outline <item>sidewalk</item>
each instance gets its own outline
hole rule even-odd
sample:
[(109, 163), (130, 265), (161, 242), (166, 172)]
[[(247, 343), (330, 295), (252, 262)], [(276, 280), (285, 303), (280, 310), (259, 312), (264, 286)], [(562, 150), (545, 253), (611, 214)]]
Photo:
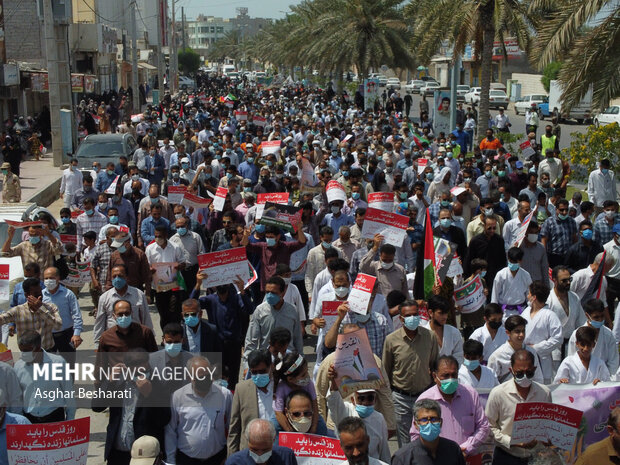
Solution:
[(62, 175), (62, 168), (54, 168), (52, 157), (50, 156), (37, 161), (28, 160), (21, 163), (20, 168), (20, 178), (22, 193), (22, 202), (32, 202), (36, 203), (40, 206), (48, 206), (58, 198), (59, 194), (60, 183)]

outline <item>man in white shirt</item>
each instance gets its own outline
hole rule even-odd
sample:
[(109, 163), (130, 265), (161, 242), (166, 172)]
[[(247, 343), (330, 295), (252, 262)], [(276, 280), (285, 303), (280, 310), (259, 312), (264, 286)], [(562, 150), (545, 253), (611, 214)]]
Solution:
[(504, 311), (504, 320), (510, 316), (521, 313), (527, 304), (526, 299), (529, 286), (532, 282), (531, 275), (520, 266), (524, 253), (521, 248), (513, 247), (508, 250), (507, 256), (508, 260), (508, 266), (499, 271), (494, 279), (491, 302), (499, 304)]
[(283, 298), (285, 302), (290, 304), (295, 307), (298, 313), (302, 329), (302, 333), (305, 337), (305, 322), (306, 320), (305, 309), (301, 295), (296, 285), (292, 284), (292, 272), (290, 266), (284, 263), (281, 263), (276, 266), (276, 276), (280, 277), (284, 280), (286, 289)]
[(178, 270), (183, 271), (186, 265), (185, 253), (183, 249), (167, 240), (168, 230), (167, 225), (157, 225), (154, 232), (155, 241), (146, 246), (145, 253), (150, 266), (153, 279), (153, 288), (155, 292), (155, 302), (160, 318), (160, 325), (162, 329), (168, 322), (181, 322), (181, 304), (182, 292), (178, 287), (176, 276)]
[(607, 200), (618, 201), (620, 197), (618, 194), (615, 178), (614, 171), (610, 169), (611, 165), (609, 159), (604, 159), (599, 162), (599, 168), (591, 172), (588, 179), (587, 192), (589, 199), (595, 206), (595, 214), (597, 215), (603, 211), (603, 203)]
[(508, 117), (504, 112), (504, 107), (499, 107), (499, 113), (495, 116), (494, 121), (495, 125), (500, 132), (509, 132), (509, 128), (512, 127)]
[(510, 365), (511, 378), (502, 384), (494, 388), (489, 395), (485, 410), (496, 446), (494, 452), (493, 465), (526, 463), (531, 455), (531, 449), (537, 445), (538, 440), (533, 440), (526, 444), (511, 444), (514, 416), (517, 404), (524, 402), (551, 402), (551, 395), (548, 389), (537, 382), (535, 377), (536, 365), (536, 358), (531, 352), (523, 350), (517, 350), (511, 358)]
[(523, 343), (526, 335), (526, 326), (528, 323), (521, 315), (513, 315), (506, 320), (505, 325), (508, 341), (495, 351), (489, 358), (488, 367), (494, 371), (498, 379), (501, 383), (505, 382), (510, 376), (510, 361), (513, 354), (520, 349), (525, 349), (534, 354), (536, 362), (536, 371), (534, 377), (535, 381), (543, 383), (543, 376), (541, 371), (539, 358), (534, 348)]
[(471, 334), (470, 339), (480, 342), (483, 346), (483, 361), (488, 362), (491, 354), (506, 342), (508, 341), (507, 333), (502, 323), (503, 317), (503, 312), (501, 308), (498, 304), (491, 303), (486, 305), (484, 309), (484, 316), (485, 324), (477, 329)]
[(519, 229), (522, 225), (524, 218), (530, 213), (531, 209), (530, 202), (526, 200), (518, 201), (517, 215), (505, 223), (502, 234), (504, 238), (506, 250), (513, 246), (516, 242)]
[(529, 305), (521, 315), (528, 323), (526, 330), (526, 336), (524, 342), (527, 346), (535, 349), (539, 356), (541, 364), (540, 366), (545, 384), (549, 384), (553, 378), (552, 353), (555, 349), (559, 349), (563, 341), (562, 334), (562, 326), (557, 316), (546, 306), (546, 302), (549, 296), (550, 289), (540, 281), (535, 281), (530, 286), (530, 290), (528, 296)]
[(491, 369), (481, 364), (483, 360), (483, 345), (478, 341), (470, 339), (463, 344), (464, 358), (464, 363), (460, 366), (458, 374), (459, 383), (471, 386), (473, 388), (478, 388), (491, 389), (499, 384), (497, 377)]
[(159, 154), (164, 158), (165, 164), (165, 171), (169, 170), (169, 164), (171, 155), (175, 152), (176, 152), (175, 148), (170, 144), (170, 139), (167, 137), (163, 139), (163, 145), (160, 149)]
[[(588, 326), (593, 328), (597, 331), (596, 343), (591, 355), (601, 358), (605, 363), (610, 373), (616, 373), (619, 366), (619, 361), (618, 344), (615, 339), (611, 330), (604, 325), (604, 303), (599, 299), (593, 299), (584, 304), (584, 308), (588, 322), (583, 326)], [(570, 357), (576, 353), (576, 330), (571, 336), (568, 345), (567, 353)]]
[(575, 332), (576, 346), (577, 352), (563, 360), (554, 379), (554, 383), (584, 384), (591, 383), (595, 385), (601, 381), (610, 381), (610, 374), (603, 360), (596, 356), (592, 356), (592, 352), (596, 342), (596, 330), (592, 327), (586, 325), (581, 327)]
[(81, 172), (78, 168), (78, 159), (72, 159), (68, 168), (64, 170), (61, 180), (60, 193), (60, 197), (63, 201), (64, 207), (71, 207), (72, 198), (76, 191), (82, 188), (82, 184), (83, 176)]
[(562, 176), (563, 171), (562, 162), (560, 159), (554, 157), (554, 153), (552, 149), (547, 149), (545, 154), (544, 154), (546, 158), (541, 161), (539, 165), (538, 171), (539, 181), (539, 185), (543, 185), (542, 184), (543, 173), (548, 173), (550, 181), (552, 186), (559, 186)]

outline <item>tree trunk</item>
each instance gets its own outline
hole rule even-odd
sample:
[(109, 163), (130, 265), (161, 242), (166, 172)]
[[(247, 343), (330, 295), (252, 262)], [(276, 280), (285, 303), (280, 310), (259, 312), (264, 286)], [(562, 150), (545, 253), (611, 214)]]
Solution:
[(479, 106), (477, 127), (478, 133), (477, 135), (478, 141), (485, 137), (486, 131), (488, 127), (489, 111), (489, 94), (492, 75), (492, 65), (493, 47), (495, 35), (495, 26), (493, 18), (494, 14), (494, 2), (490, 1), (482, 8), (481, 15), (481, 21), (484, 26), (481, 66), (481, 90)]

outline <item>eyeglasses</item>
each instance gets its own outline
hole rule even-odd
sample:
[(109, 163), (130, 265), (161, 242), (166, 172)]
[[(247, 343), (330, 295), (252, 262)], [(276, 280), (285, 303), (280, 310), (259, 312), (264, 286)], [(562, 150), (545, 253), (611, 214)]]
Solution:
[(190, 313), (183, 313), (183, 316), (186, 317), (193, 317), (198, 315), (198, 313), (197, 312), (194, 312)]
[(358, 394), (357, 397), (357, 401), (360, 402), (374, 402), (375, 400), (375, 394)]
[(231, 224), (234, 222), (230, 221), (222, 221), (222, 224), (226, 225), (227, 224)]
[(571, 283), (573, 279), (573, 277), (568, 277), (570, 278), (567, 278), (559, 280), (562, 283)]
[(417, 418), (416, 421), (419, 425), (424, 426), (430, 423), (435, 425), (441, 423), (441, 418), (437, 417), (426, 417), (422, 418)]
[(289, 412), (290, 415), (295, 418), (301, 418), (302, 416), (308, 418), (312, 417), (313, 416), (313, 412), (311, 411), (305, 411), (303, 412)]
[(514, 376), (519, 379), (522, 379), (526, 377), (529, 379), (532, 379), (535, 375), (535, 369), (530, 371), (514, 372)]

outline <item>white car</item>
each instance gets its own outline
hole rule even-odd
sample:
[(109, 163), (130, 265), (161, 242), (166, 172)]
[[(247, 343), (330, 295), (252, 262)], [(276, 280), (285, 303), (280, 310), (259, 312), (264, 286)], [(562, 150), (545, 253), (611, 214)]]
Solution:
[(425, 95), (429, 96), (433, 95), (435, 90), (440, 90), (440, 84), (434, 81), (426, 81), (424, 85), (421, 87), (420, 92), (421, 95)]
[(196, 87), (196, 84), (194, 80), (186, 76), (179, 76), (178, 81), (179, 88), (184, 90), (188, 89), (192, 89)]
[(597, 128), (600, 125), (606, 125), (616, 123), (620, 124), (620, 105), (612, 105), (597, 115), (594, 119), (594, 124)]
[(425, 81), (419, 80), (412, 80), (404, 86), (405, 90), (405, 93), (410, 94), (412, 94), (419, 93), (421, 88), (425, 83)]
[(509, 100), (507, 95), (505, 91), (499, 90), (490, 90), (489, 95), (489, 108), (495, 108), (499, 109), (501, 107), (505, 109), (507, 108)]
[(386, 87), (395, 89), (396, 90), (400, 90), (401, 86), (401, 83), (399, 79), (394, 77), (392, 78), (388, 78), (387, 80)]
[(371, 79), (376, 79), (378, 80), (381, 87), (385, 87), (387, 83), (388, 79), (386, 76), (380, 73), (371, 73), (368, 78)]
[(531, 108), (532, 104), (540, 105), (540, 104), (548, 102), (548, 96), (541, 94), (533, 94), (531, 95), (527, 95), (520, 98), (514, 104), (515, 108), (515, 112), (518, 116), (521, 113), (525, 114), (525, 112)]
[(479, 103), (480, 99), (481, 89), (481, 87), (472, 87), (469, 92), (464, 95), (464, 101), (467, 103)]
[(456, 92), (457, 97), (457, 101), (462, 100), (464, 100), (464, 96), (470, 91), (470, 86), (468, 85), (457, 85)]

